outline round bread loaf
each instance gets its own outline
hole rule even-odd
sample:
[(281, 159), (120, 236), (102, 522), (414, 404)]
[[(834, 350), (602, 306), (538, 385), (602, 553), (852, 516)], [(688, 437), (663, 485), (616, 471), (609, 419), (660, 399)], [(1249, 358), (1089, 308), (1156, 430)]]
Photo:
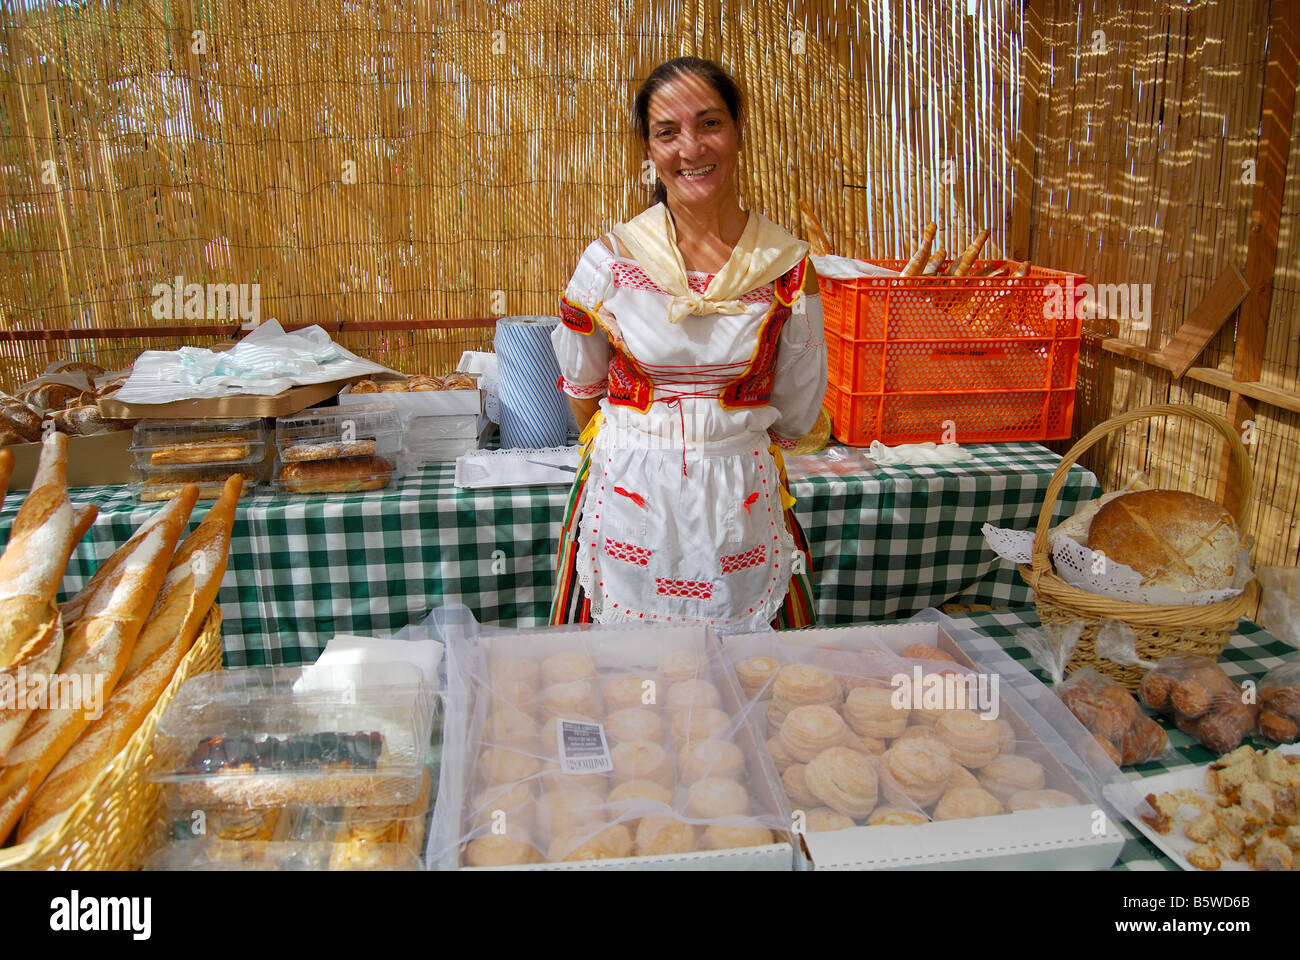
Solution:
[(1142, 575), (1144, 585), (1166, 587), (1185, 592), (1230, 589), (1242, 546), (1236, 523), (1228, 511), (1213, 501), (1183, 492), (1164, 490), (1145, 490), (1116, 497), (1098, 511), (1089, 529), (1089, 546), (1115, 562), (1128, 565)]

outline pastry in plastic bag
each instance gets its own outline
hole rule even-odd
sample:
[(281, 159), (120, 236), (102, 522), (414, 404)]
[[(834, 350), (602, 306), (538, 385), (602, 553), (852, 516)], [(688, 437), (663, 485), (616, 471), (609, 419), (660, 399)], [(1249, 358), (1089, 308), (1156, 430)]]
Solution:
[[(1077, 671), (1057, 688), (1058, 695), (1075, 716), (1094, 736), (1108, 758), (1118, 766), (1150, 762), (1165, 752), (1168, 747), (1167, 736), (1159, 724), (1142, 713), (1138, 703), (1126, 688), (1089, 667)], [(1144, 677), (1144, 691), (1149, 682), (1153, 692), (1167, 707), (1173, 682), (1166, 674), (1152, 682), (1153, 672)]]
[(1273, 668), (1261, 680), (1258, 691), (1261, 709), (1259, 717), (1259, 730), (1264, 737), (1276, 743), (1293, 743), (1300, 739), (1300, 662), (1291, 662)]
[(1143, 704), (1173, 718), (1177, 727), (1195, 738), (1208, 749), (1221, 754), (1234, 750), (1255, 727), (1260, 713), (1260, 705), (1245, 702), (1240, 689), (1211, 658), (1180, 654), (1161, 659), (1156, 668), (1144, 676), (1139, 688), (1139, 696)]

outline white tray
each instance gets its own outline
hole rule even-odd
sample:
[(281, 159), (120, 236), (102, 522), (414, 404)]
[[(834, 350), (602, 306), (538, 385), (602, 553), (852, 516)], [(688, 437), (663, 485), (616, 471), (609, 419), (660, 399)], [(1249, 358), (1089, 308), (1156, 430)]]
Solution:
[(455, 483), (457, 487), (470, 489), (554, 485), (572, 485), (580, 457), (580, 446), (531, 449), (523, 448), (490, 451), (480, 450), (465, 454), (456, 459)]
[[(1168, 834), (1159, 834), (1140, 817), (1141, 809), (1129, 808), (1111, 788), (1107, 787), (1104, 791), (1107, 800), (1127, 818), (1129, 822), (1184, 870), (1199, 870), (1189, 863), (1186, 856), (1197, 844), (1183, 833), (1177, 821)], [(1213, 802), (1205, 787), (1206, 770), (1214, 760), (1204, 764), (1191, 766), (1154, 776), (1133, 780), (1131, 784), (1141, 799), (1148, 794), (1173, 793), (1185, 789), (1191, 789)], [(1253, 868), (1246, 861), (1221, 858), (1221, 870), (1253, 872)], [(1291, 755), (1300, 754), (1300, 744), (1275, 747), (1280, 753)]]

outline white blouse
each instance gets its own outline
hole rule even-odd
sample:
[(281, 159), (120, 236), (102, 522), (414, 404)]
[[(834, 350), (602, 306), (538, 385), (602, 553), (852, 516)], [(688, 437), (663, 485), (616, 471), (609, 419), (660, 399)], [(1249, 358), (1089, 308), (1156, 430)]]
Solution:
[[(687, 317), (675, 325), (666, 320), (669, 295), (655, 285), (634, 260), (616, 256), (595, 240), (585, 250), (564, 294), (561, 323), (551, 334), (565, 393), (577, 398), (600, 396), (604, 422), (595, 439), (579, 531), (577, 572), (597, 623), (653, 620), (707, 622), (723, 633), (760, 630), (775, 616), (788, 586), (794, 543), (785, 527), (778, 475), (767, 444), (791, 447), (815, 424), (827, 387), (827, 358), (820, 298), (805, 272), (807, 261), (774, 283), (761, 286), (739, 298), (748, 307), (743, 313)], [(712, 276), (692, 270), (687, 279), (702, 294)], [(806, 278), (812, 290), (796, 293)]]

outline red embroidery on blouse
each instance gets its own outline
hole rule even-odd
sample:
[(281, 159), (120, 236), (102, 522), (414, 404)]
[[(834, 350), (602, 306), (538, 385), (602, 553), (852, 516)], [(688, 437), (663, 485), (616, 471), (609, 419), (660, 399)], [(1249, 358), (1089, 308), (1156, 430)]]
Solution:
[(807, 258), (805, 258), (774, 281), (773, 288), (778, 300), (787, 306), (792, 304), (796, 292), (803, 288)]
[(665, 578), (655, 578), (657, 593), (661, 595), (690, 597), (707, 600), (711, 599), (713, 586), (712, 582), (673, 579)]
[(629, 562), (643, 567), (647, 566), (652, 553), (650, 549), (638, 545), (612, 540), (606, 538), (604, 542), (606, 554), (612, 558)]
[(768, 435), (772, 442), (780, 448), (786, 450), (794, 449), (799, 443), (799, 439), (789, 439), (782, 437), (775, 433), (769, 428)]
[(596, 327), (595, 315), (582, 306), (571, 301), (567, 297), (561, 296), (560, 319), (565, 326), (580, 333), (589, 335), (593, 333)]
[[(625, 287), (657, 293), (667, 296), (667, 292), (661, 288), (636, 264), (611, 261), (609, 265), (616, 286)], [(764, 285), (746, 293), (737, 298), (742, 302), (751, 303), (769, 303), (773, 299), (770, 286)], [(687, 276), (687, 282), (690, 289), (702, 295), (715, 274), (707, 274), (703, 276)]]
[(725, 556), (721, 558), (722, 572), (725, 574), (749, 567), (762, 564), (766, 561), (765, 550), (765, 545), (761, 544), (743, 553)]
[(654, 390), (651, 379), (639, 366), (633, 358), (620, 347), (611, 344), (608, 380), (608, 399), (612, 405), (631, 407), (643, 413), (648, 412), (653, 401)]

